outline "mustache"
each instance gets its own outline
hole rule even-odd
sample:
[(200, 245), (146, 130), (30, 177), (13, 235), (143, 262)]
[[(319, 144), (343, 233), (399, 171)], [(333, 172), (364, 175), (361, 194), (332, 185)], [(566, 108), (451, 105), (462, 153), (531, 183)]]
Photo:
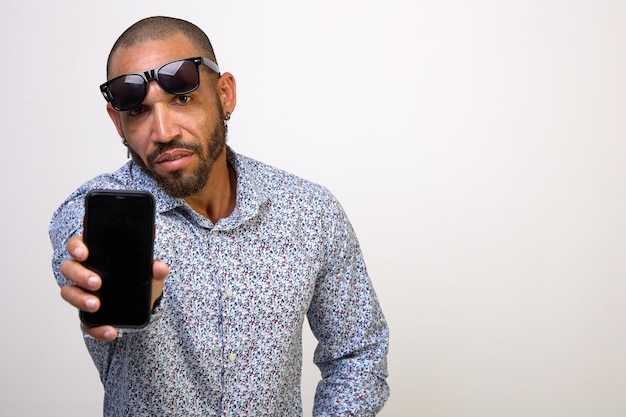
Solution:
[(192, 152), (202, 154), (202, 148), (200, 145), (192, 143), (185, 143), (181, 141), (177, 140), (173, 140), (166, 143), (160, 143), (155, 150), (148, 154), (146, 158), (149, 164), (153, 165), (158, 157), (164, 152), (175, 149), (184, 149), (192, 151)]

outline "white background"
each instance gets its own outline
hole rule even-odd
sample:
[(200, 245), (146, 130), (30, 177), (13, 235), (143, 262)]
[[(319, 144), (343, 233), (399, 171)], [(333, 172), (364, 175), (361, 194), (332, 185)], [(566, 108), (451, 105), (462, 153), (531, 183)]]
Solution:
[[(392, 395), (382, 416), (474, 417), (543, 416), (622, 416), (626, 414), (626, 116), (626, 3), (622, 0), (423, 0), (213, 1), (3, 1), (0, 17), (1, 199), (0, 203), (2, 279), (0, 295), (0, 416), (93, 416), (101, 414), (102, 387), (81, 339), (76, 312), (62, 301), (50, 268), (51, 249), (46, 230), (53, 211), (74, 188), (99, 173), (114, 170), (127, 160), (97, 88), (105, 79), (105, 60), (114, 41), (125, 28), (144, 16), (163, 14), (188, 19), (203, 28), (213, 41), (222, 69), (234, 73), (238, 82), (239, 104), (230, 124), (230, 145), (240, 152), (328, 186), (342, 202), (360, 238), (372, 279), (391, 328), (389, 366)], [(307, 334), (303, 386), (305, 415), (309, 415), (318, 372), (311, 362), (314, 340)]]

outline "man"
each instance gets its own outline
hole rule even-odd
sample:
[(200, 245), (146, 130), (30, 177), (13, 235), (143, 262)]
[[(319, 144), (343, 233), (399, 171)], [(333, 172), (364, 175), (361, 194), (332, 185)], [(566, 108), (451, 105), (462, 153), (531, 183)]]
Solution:
[(220, 72), (207, 35), (193, 24), (175, 18), (155, 17), (141, 20), (125, 31), (114, 45), (107, 61), (107, 82), (100, 87), (107, 100), (107, 110), (132, 159), (117, 171), (96, 177), (71, 194), (54, 215), (49, 230), (54, 249), (53, 268), (64, 300), (82, 311), (95, 312), (101, 302), (92, 292), (100, 287), (102, 279), (82, 265), (89, 253), (81, 238), (84, 196), (93, 188), (145, 190), (153, 194), (157, 207), (152, 317), (147, 328), (120, 332), (111, 326), (83, 327), (87, 347), (100, 373), (105, 392), (104, 411), (105, 416), (301, 416), (300, 388), (302, 357), (301, 335), (305, 315), (319, 343), (313, 359), (323, 373), (317, 389), (313, 414), (317, 416), (375, 416), (388, 397), (386, 361), (389, 331), (367, 274), (355, 234), (338, 201), (324, 188), (236, 153), (226, 143), (227, 122), (236, 106), (236, 86), (233, 74)]

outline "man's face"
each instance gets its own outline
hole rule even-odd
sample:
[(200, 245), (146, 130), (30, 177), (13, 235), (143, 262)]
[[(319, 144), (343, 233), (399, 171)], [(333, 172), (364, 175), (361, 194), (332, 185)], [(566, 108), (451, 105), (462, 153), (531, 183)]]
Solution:
[[(108, 104), (107, 109), (121, 136), (126, 139), (133, 159), (149, 176), (153, 177), (161, 188), (170, 195), (181, 198), (197, 194), (207, 183), (215, 163), (225, 150), (226, 134), (222, 101), (218, 89), (217, 76), (201, 64), (200, 68), (200, 87), (187, 95), (177, 96), (167, 93), (153, 79), (149, 82), (147, 94), (143, 103), (130, 111), (117, 112)], [(120, 48), (113, 55), (110, 68), (111, 78), (128, 73), (148, 71), (172, 60), (202, 55), (181, 33), (165, 39), (144, 43), (128, 48)]]

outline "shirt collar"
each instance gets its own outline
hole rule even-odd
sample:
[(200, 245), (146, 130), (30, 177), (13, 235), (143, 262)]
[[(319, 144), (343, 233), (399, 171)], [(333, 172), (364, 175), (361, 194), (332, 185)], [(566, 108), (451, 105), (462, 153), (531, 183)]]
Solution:
[[(226, 150), (228, 163), (235, 170), (237, 179), (236, 202), (236, 207), (229, 217), (220, 220), (217, 224), (224, 229), (230, 229), (256, 216), (260, 208), (268, 199), (257, 171), (260, 163), (236, 153), (227, 145)], [(130, 161), (130, 175), (140, 180), (137, 182), (145, 185), (145, 190), (151, 192), (155, 199), (157, 213), (161, 213), (180, 208), (191, 209), (183, 199), (173, 197), (162, 190), (151, 177), (147, 176), (137, 165)]]

